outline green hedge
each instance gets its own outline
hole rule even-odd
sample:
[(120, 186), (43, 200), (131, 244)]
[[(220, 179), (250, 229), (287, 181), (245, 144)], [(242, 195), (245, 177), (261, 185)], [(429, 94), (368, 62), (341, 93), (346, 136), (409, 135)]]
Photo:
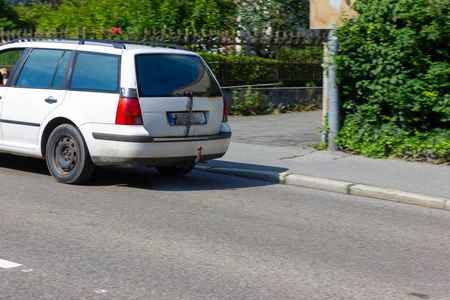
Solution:
[[(286, 86), (301, 86), (306, 84), (317, 83), (321, 83), (322, 79), (322, 68), (316, 57), (307, 58), (310, 60), (303, 59), (304, 63), (313, 63), (309, 65), (299, 65), (289, 60), (279, 60), (245, 56), (231, 55), (223, 55), (221, 54), (198, 52), (208, 64), (219, 81), (223, 86), (230, 85), (239, 85), (265, 83), (282, 83)], [(312, 82), (311, 78), (318, 78), (316, 82)]]
[(269, 79), (274, 78), (274, 68), (270, 64), (276, 63), (275, 60), (256, 57), (241, 56), (233, 55), (225, 55), (209, 53), (199, 53), (209, 66), (219, 81), (224, 80), (241, 80), (243, 84), (248, 84), (259, 79)]
[(336, 59), (339, 84), (342, 88), (343, 109), (346, 116), (345, 121), (337, 139), (341, 148), (374, 157), (383, 157), (396, 156), (414, 159), (430, 159), (440, 162), (449, 161), (450, 157), (450, 15), (448, 0), (358, 0), (354, 7), (359, 15), (346, 21), (344, 26), (337, 29), (340, 51)]

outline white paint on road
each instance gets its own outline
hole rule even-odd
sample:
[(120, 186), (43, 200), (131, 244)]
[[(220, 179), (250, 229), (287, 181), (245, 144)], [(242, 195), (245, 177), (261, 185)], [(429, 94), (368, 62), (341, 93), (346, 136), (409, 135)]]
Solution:
[(22, 266), (21, 264), (16, 263), (1, 259), (0, 260), (0, 268), (4, 268), (5, 269), (17, 267)]

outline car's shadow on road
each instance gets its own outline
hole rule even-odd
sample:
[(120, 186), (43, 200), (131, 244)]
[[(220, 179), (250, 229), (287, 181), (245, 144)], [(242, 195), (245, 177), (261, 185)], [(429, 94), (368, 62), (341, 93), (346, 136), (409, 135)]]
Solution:
[(18, 156), (4, 153), (0, 153), (0, 168), (4, 168), (27, 172), (45, 175), (51, 176), (47, 168), (46, 161), (42, 159)]
[[(182, 177), (172, 177), (159, 174), (154, 168), (137, 167), (133, 168), (97, 167), (95, 172), (92, 177), (84, 186), (117, 186), (142, 189), (150, 190), (169, 191), (221, 190), (271, 185), (276, 184), (273, 182), (250, 179), (233, 176), (217, 174), (196, 170)], [(55, 180), (50, 174), (47, 168), (45, 160), (0, 153), (0, 169), (8, 169), (37, 174), (48, 177), (48, 180)], [(254, 166), (240, 164), (238, 165), (231, 165), (228, 167), (243, 168), (257, 168)], [(275, 171), (279, 170), (267, 166), (266, 170)]]
[(221, 190), (271, 185), (276, 184), (273, 182), (244, 178), (195, 170), (184, 176), (178, 177), (168, 176), (159, 174), (154, 168), (126, 168), (104, 167), (102, 168), (97, 168), (93, 176), (88, 185), (99, 186), (107, 186), (114, 185), (132, 188), (163, 191), (184, 191), (207, 190)]
[(227, 168), (256, 171), (271, 172), (276, 173), (280, 173), (288, 171), (288, 169), (283, 167), (267, 166), (268, 165), (258, 164), (240, 163), (236, 162), (232, 162), (224, 160), (213, 160), (204, 166), (218, 168)]

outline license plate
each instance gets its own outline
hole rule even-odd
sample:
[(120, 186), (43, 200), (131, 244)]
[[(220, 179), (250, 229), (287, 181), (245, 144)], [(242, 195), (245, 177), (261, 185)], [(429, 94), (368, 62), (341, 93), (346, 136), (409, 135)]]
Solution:
[[(168, 116), (169, 123), (172, 125), (186, 125), (189, 123), (190, 113), (186, 112), (171, 112), (167, 114)], [(192, 116), (192, 120), (191, 124), (207, 124), (205, 114), (204, 112), (193, 112)]]

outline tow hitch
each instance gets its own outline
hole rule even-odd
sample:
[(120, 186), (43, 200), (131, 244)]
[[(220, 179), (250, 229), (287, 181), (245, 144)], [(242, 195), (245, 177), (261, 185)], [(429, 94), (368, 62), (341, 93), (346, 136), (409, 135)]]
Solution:
[(202, 146), (198, 145), (200, 146), (197, 146), (197, 151), (198, 149), (197, 156), (195, 162), (196, 165), (200, 160), (201, 156)]

